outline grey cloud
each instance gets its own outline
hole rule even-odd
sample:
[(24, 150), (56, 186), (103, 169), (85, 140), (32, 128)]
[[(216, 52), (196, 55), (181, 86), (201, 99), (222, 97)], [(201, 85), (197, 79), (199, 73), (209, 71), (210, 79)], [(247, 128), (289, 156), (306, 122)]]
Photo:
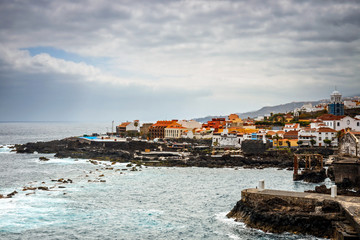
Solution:
[[(221, 1), (84, 1), (0, 1), (0, 43), (13, 48), (21, 48), (41, 46), (51, 46), (71, 52), (116, 58), (126, 66), (112, 66), (116, 69), (124, 69), (130, 72), (139, 71), (131, 77), (141, 77), (150, 81), (154, 79), (165, 79), (171, 74), (147, 72), (139, 67), (148, 61), (161, 63), (172, 60), (175, 64), (187, 64), (189, 69), (194, 62), (194, 69), (209, 61), (215, 73), (218, 67), (234, 66), (230, 70), (246, 65), (254, 65), (264, 81), (288, 74), (288, 78), (305, 79), (313, 79), (312, 86), (317, 86), (318, 82), (333, 84), (337, 81), (344, 81), (343, 87), (347, 93), (352, 90), (346, 84), (359, 88), (358, 77), (360, 26), (360, 2), (355, 1)], [(15, 96), (21, 97), (12, 82), (28, 89), (21, 92), (35, 103), (45, 102), (41, 95), (51, 97), (47, 90), (59, 98), (59, 103), (53, 100), (53, 106), (67, 111), (61, 104), (60, 95), (56, 95), (51, 83), (66, 94), (68, 100), (63, 100), (65, 104), (77, 103), (76, 108), (90, 107), (89, 102), (104, 115), (109, 115), (110, 109), (117, 106), (114, 102), (127, 102), (125, 112), (132, 112), (131, 105), (149, 115), (142, 103), (153, 104), (155, 113), (162, 114), (159, 109), (171, 106), (163, 102), (184, 102), (184, 106), (177, 104), (181, 111), (186, 112), (186, 108), (193, 107), (189, 102), (199, 103), (199, 108), (208, 110), (212, 107), (225, 108), (230, 101), (225, 96), (222, 100), (211, 87), (216, 80), (208, 80), (202, 91), (197, 90), (186, 92), (179, 90), (161, 88), (157, 90), (146, 89), (142, 86), (123, 86), (113, 90), (103, 85), (83, 83), (77, 77), (58, 74), (53, 76), (45, 75), (25, 75), (10, 69), (9, 62), (0, 62), (0, 77), (2, 86), (1, 109), (7, 109), (7, 105), (14, 106), (8, 98), (19, 104), (22, 103), (3, 89), (7, 89)], [(233, 89), (237, 87), (257, 95), (265, 92), (272, 87), (260, 88), (251, 87), (247, 84), (224, 81), (224, 86)], [(180, 80), (192, 77), (189, 72), (175, 74), (169, 79), (175, 79), (177, 74)], [(92, 95), (112, 103), (107, 106), (92, 99)], [(296, 89), (284, 84), (284, 91), (292, 92), (299, 89), (300, 83)], [(127, 104), (133, 98), (132, 92), (138, 93), (134, 104)], [(223, 70), (225, 79), (234, 77)], [(67, 117), (78, 114), (75, 110), (68, 113)], [(105, 95), (96, 89), (112, 94)], [(235, 103), (241, 101), (240, 93)], [(264, 70), (259, 62), (266, 65)], [(205, 97), (206, 103), (199, 101)], [(18, 78), (25, 82), (14, 81)], [(269, 97), (276, 99), (270, 93)], [(228, 109), (237, 107), (233, 105)], [(50, 107), (44, 106), (50, 111)]]

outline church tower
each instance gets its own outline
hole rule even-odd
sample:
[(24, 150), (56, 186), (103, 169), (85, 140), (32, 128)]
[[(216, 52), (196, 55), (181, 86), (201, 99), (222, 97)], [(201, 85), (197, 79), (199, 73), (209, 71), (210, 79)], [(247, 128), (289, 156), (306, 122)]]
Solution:
[(337, 116), (341, 116), (344, 115), (344, 104), (341, 100), (342, 95), (341, 94), (341, 93), (336, 90), (331, 94), (330, 99), (330, 104), (328, 104), (328, 111), (329, 113)]

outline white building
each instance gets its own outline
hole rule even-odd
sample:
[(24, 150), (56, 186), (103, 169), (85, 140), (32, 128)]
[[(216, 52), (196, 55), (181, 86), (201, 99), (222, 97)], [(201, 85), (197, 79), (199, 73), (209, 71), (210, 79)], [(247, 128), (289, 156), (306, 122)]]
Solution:
[(340, 116), (328, 115), (324, 115), (326, 116), (322, 116), (318, 118), (323, 121), (323, 122), (326, 126), (335, 130), (338, 131), (346, 129), (349, 129), (355, 131), (360, 131), (360, 119), (352, 118), (348, 116)]
[(204, 128), (199, 128), (197, 129), (189, 130), (185, 130), (182, 135), (183, 138), (200, 139), (212, 139), (213, 135), (213, 129), (208, 130)]
[(303, 146), (311, 146), (311, 140), (317, 141), (318, 135), (315, 128), (304, 128), (298, 132), (298, 141), (301, 141)]
[(140, 125), (139, 120), (134, 120), (134, 121), (129, 123), (126, 127), (126, 131), (135, 131), (139, 132), (140, 130)]
[(212, 146), (214, 147), (225, 148), (223, 147), (236, 148), (241, 148), (242, 137), (239, 134), (239, 136), (236, 134), (229, 134), (227, 129), (224, 129), (222, 133), (214, 133), (212, 139)]
[(299, 131), (301, 129), (300, 124), (296, 123), (291, 123), (293, 124), (285, 124), (284, 128), (282, 129), (286, 132), (293, 131)]
[(356, 102), (354, 101), (349, 100), (345, 100), (344, 102), (344, 106), (349, 109), (353, 108), (357, 108), (358, 107)]
[(202, 124), (201, 123), (194, 120), (182, 120), (177, 122), (179, 123), (179, 124), (185, 128), (190, 130), (197, 129), (201, 128), (202, 126)]
[(333, 129), (329, 128), (321, 128), (317, 129), (318, 136), (317, 137), (317, 141), (316, 145), (319, 146), (326, 146), (326, 143), (323, 141), (326, 140), (331, 140), (331, 146), (338, 146), (338, 144), (337, 131)]
[(301, 141), (303, 146), (311, 146), (311, 140), (314, 140), (315, 142), (314, 146), (319, 146), (319, 147), (328, 145), (323, 141), (325, 140), (329, 140), (331, 141), (330, 145), (333, 146), (338, 146), (337, 131), (333, 129), (326, 127), (321, 127), (316, 129), (314, 128), (305, 128), (299, 131), (298, 136), (298, 140)]

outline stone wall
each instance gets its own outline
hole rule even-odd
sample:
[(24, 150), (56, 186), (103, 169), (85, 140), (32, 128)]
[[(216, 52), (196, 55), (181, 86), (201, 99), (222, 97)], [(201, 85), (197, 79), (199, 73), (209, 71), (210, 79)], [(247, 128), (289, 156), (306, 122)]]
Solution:
[(345, 219), (345, 216), (338, 202), (327, 199), (317, 199), (319, 194), (312, 197), (305, 197), (304, 193), (265, 190), (264, 193), (255, 189), (242, 190), (242, 198), (231, 211), (227, 216), (236, 220), (244, 222), (249, 227), (260, 229), (264, 231), (277, 233), (288, 232), (306, 234), (310, 234), (319, 237), (329, 238), (334, 236), (335, 231), (333, 227), (334, 223)]
[(355, 160), (341, 160), (333, 163), (333, 172), (335, 179), (334, 179), (336, 184), (340, 184), (346, 182), (351, 185), (348, 187), (354, 187), (360, 189), (360, 162), (354, 159)]

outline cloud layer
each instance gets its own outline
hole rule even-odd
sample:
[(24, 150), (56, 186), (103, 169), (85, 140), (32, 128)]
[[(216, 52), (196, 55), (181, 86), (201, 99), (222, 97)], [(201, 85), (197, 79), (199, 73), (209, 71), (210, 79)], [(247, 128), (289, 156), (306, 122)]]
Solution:
[[(359, 73), (360, 47), (360, 2), (353, 1), (149, 1), (43, 1), (7, 1), (0, 3), (0, 62), (1, 110), (7, 113), (0, 120), (36, 120), (40, 118), (66, 120), (83, 120), (97, 112), (102, 112), (96, 119), (107, 120), (116, 118), (122, 120), (143, 117), (150, 120), (170, 118), (188, 118), (211, 114), (224, 114), (253, 110), (262, 106), (300, 100), (314, 100), (328, 97), (335, 85), (345, 95), (359, 94), (360, 85)], [(32, 108), (42, 105), (42, 110), (37, 109), (35, 114), (14, 114), (14, 103), (26, 96), (17, 93), (23, 86), (27, 86), (26, 98), (34, 98)], [(59, 49), (82, 57), (84, 62), (53, 56), (50, 51), (31, 55), (28, 49), (38, 47)], [(51, 102), (39, 104), (36, 93), (41, 88), (43, 95), (60, 99), (67, 92), (74, 93), (58, 103)], [(55, 105), (64, 112), (60, 114), (49, 114)], [(89, 99), (88, 95), (96, 95), (98, 100)], [(51, 92), (54, 87), (62, 92)]]

